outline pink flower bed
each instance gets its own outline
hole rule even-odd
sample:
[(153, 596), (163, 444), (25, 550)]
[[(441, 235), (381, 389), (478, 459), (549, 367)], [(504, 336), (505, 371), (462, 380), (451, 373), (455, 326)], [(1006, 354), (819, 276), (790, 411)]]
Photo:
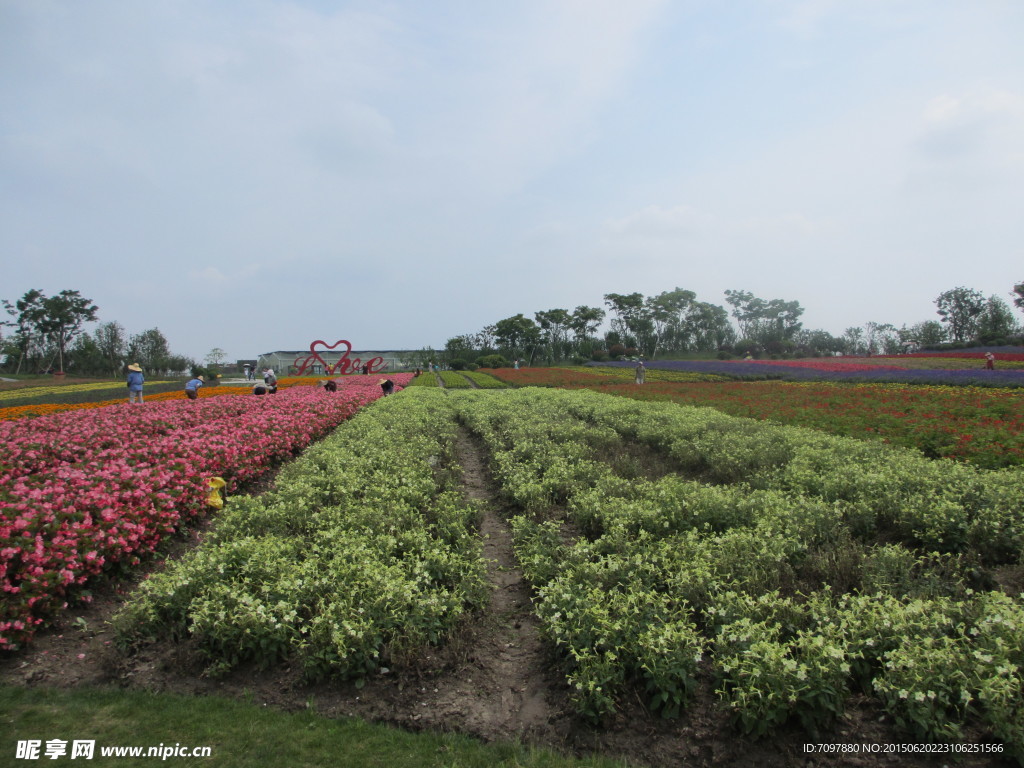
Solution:
[[(0, 423), (0, 651), (17, 648), (98, 573), (114, 564), (134, 564), (182, 523), (206, 514), (207, 479), (218, 475), (228, 481), (228, 490), (253, 479), (349, 418), (356, 410), (382, 396), (377, 377), (340, 379), (338, 393), (328, 393), (317, 387), (288, 387), (275, 395), (226, 397), (149, 403), (141, 407), (125, 404)], [(390, 377), (399, 387), (407, 384), (412, 374), (397, 374)]]

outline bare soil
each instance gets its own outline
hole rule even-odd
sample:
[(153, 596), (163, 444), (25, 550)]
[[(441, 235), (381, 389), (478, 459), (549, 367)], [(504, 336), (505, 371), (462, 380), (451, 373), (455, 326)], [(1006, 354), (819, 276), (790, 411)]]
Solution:
[[(804, 744), (826, 743), (884, 748), (908, 742), (868, 700), (857, 699), (831, 733), (813, 737), (795, 728), (778, 730), (770, 739), (754, 740), (737, 736), (717, 702), (711, 677), (706, 675), (697, 698), (678, 719), (663, 719), (647, 711), (639, 691), (623, 697), (619, 713), (595, 727), (573, 715), (565, 680), (549, 648), (541, 640), (537, 621), (531, 609), (531, 593), (513, 557), (510, 528), (478, 446), (467, 433), (457, 443), (466, 497), (482, 500), (486, 510), (480, 527), (492, 590), (491, 603), (442, 648), (430, 650), (410, 665), (381, 672), (360, 688), (351, 682), (306, 684), (297, 669), (240, 669), (219, 680), (203, 676), (203, 662), (187, 644), (159, 643), (126, 657), (115, 649), (108, 621), (145, 573), (140, 572), (130, 581), (100, 585), (92, 602), (69, 611), (55, 626), (39, 635), (29, 649), (0, 658), (0, 685), (67, 687), (89, 685), (147, 689), (189, 695), (216, 695), (248, 700), (289, 711), (312, 707), (327, 717), (355, 716), (412, 730), (435, 730), (464, 733), (487, 741), (511, 739), (581, 755), (597, 752), (640, 766), (740, 766), (744, 768), (796, 766), (1007, 766), (998, 758), (947, 754), (853, 753), (807, 754)], [(201, 528), (174, 542), (162, 558), (150, 563), (148, 570), (156, 570), (202, 541)]]

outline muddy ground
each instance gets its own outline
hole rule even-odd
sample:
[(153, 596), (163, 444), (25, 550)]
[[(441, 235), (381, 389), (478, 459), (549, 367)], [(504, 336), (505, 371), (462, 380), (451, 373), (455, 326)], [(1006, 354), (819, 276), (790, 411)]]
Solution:
[[(443, 648), (432, 650), (414, 664), (380, 673), (360, 688), (349, 682), (304, 684), (298, 669), (239, 670), (219, 680), (204, 677), (202, 660), (188, 647), (169, 643), (153, 645), (127, 658), (116, 651), (107, 622), (129, 593), (133, 583), (101, 585), (92, 603), (71, 611), (26, 650), (0, 659), (0, 682), (13, 685), (63, 687), (95, 685), (145, 689), (191, 695), (217, 695), (247, 700), (290, 711), (312, 707), (327, 717), (355, 716), (408, 729), (460, 732), (488, 741), (514, 739), (580, 755), (596, 752), (621, 757), (638, 766), (953, 766), (1003, 766), (1004, 760), (975, 756), (887, 754), (806, 755), (803, 744), (814, 742), (881, 746), (908, 742), (868, 700), (855, 700), (833, 732), (815, 738), (795, 728), (784, 729), (765, 740), (740, 738), (717, 703), (710, 675), (702, 683), (699, 696), (678, 719), (666, 720), (647, 712), (639, 692), (623, 697), (619, 714), (596, 727), (574, 717), (565, 680), (548, 648), (542, 643), (531, 607), (531, 594), (513, 557), (510, 530), (478, 445), (467, 435), (461, 435), (458, 445), (466, 496), (482, 500), (486, 507), (481, 529), (493, 592), (490, 606)], [(164, 558), (172, 560), (202, 540), (200, 529), (173, 544)], [(149, 570), (161, 568), (163, 561), (149, 564)]]

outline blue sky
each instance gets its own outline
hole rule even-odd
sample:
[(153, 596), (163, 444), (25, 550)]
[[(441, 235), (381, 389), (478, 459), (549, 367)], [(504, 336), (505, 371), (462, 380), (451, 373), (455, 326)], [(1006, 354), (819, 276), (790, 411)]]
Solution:
[(1005, 297), (1024, 274), (1024, 4), (1013, 0), (830, 0), (455, 2), (271, 2), (0, 0), (0, 298), (15, 300), (28, 290), (78, 289), (133, 333), (159, 326), (176, 352), (199, 358), (216, 346), (233, 358), (346, 338), (358, 349), (435, 346), (513, 314), (602, 303), (603, 294), (691, 289), (700, 300), (723, 305), (727, 288), (802, 303), (804, 326), (837, 333), (868, 321), (907, 324), (935, 318), (934, 297), (958, 285)]

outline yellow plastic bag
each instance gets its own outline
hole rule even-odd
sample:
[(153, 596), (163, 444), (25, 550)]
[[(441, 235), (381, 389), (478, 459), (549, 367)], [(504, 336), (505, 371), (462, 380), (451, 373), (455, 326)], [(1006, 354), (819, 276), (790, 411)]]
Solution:
[(223, 508), (225, 501), (221, 490), (226, 486), (226, 481), (219, 477), (208, 478), (207, 484), (209, 489), (207, 500), (207, 506), (217, 509)]

